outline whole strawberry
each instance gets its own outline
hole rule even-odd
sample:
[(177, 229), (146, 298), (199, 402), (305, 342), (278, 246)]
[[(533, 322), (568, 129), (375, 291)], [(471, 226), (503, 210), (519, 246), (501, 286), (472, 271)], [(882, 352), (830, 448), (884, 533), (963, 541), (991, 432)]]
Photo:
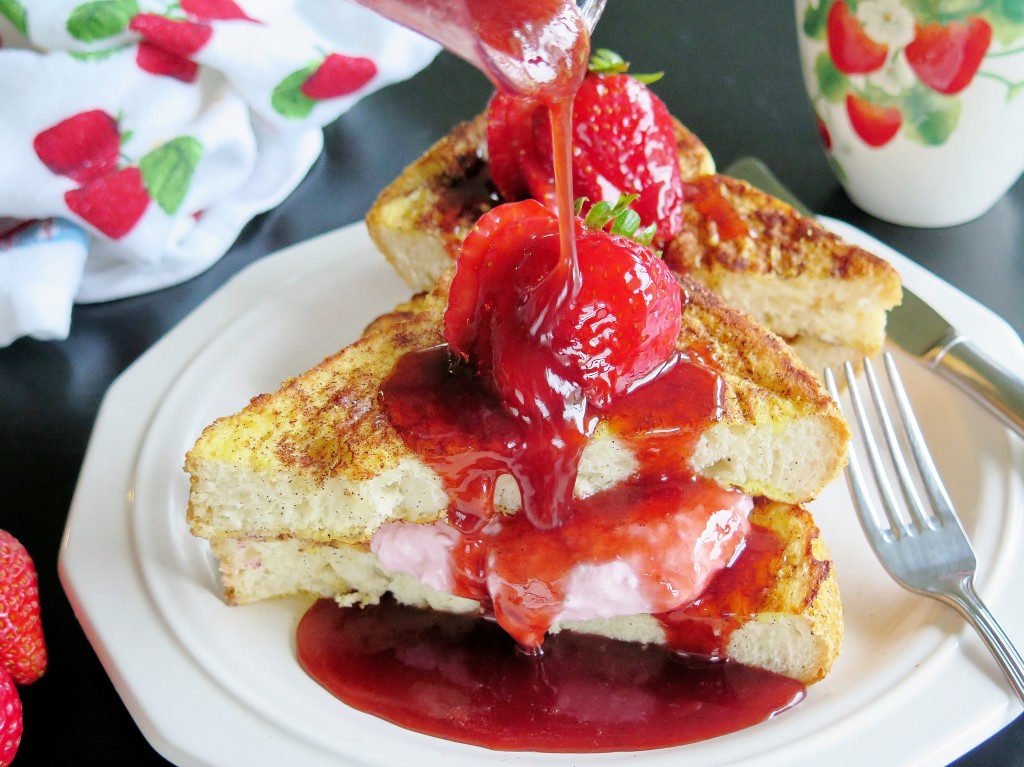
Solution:
[(22, 544), (7, 532), (0, 530), (0, 665), (15, 683), (22, 685), (31, 683), (41, 677), (47, 667), (47, 653), (41, 625), (37, 574), (30, 556)]
[(0, 767), (6, 767), (11, 764), (19, 747), (23, 731), (22, 706), (15, 684), (8, 673), (0, 667)]
[[(646, 85), (659, 77), (627, 75), (628, 63), (608, 50), (597, 50), (573, 103), (573, 197), (613, 203), (623, 195), (635, 195), (630, 207), (639, 214), (643, 225), (656, 225), (655, 247), (660, 247), (677, 235), (682, 226), (683, 189), (673, 122), (667, 107)], [(544, 105), (499, 93), (493, 97), (488, 108), (487, 142), (492, 179), (503, 198), (510, 201), (531, 197), (554, 209), (554, 179), (548, 110)]]
[[(678, 284), (661, 258), (634, 237), (638, 223), (636, 214), (625, 207), (634, 200), (628, 196), (612, 206), (602, 202), (593, 207), (584, 222), (576, 218), (576, 242), (580, 284), (573, 295), (561, 295), (561, 282), (552, 278), (561, 266), (556, 214), (532, 200), (498, 206), (483, 216), (466, 240), (450, 290), (444, 328), (446, 339), (454, 350), (485, 376), (493, 377), (499, 393), (510, 408), (531, 405), (522, 396), (531, 390), (536, 372), (526, 360), (545, 356), (543, 384), (554, 374), (578, 389), (587, 402), (601, 410), (650, 375), (672, 354), (681, 327), (681, 292)], [(640, 232), (642, 241), (653, 236), (653, 229)]]

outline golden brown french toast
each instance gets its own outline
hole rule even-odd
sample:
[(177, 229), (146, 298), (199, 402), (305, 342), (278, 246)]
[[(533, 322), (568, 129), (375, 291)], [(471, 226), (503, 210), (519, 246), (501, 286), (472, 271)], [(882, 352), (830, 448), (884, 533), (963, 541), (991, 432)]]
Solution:
[[(209, 425), (187, 455), (185, 466), (192, 480), (188, 519), (193, 533), (200, 536), (289, 536), (318, 541), (366, 541), (386, 519), (432, 522), (445, 512), (448, 503), (439, 478), (403, 442), (384, 413), (377, 394), (384, 379), (403, 354), (443, 343), (441, 325), (451, 273), (446, 271), (434, 289), (373, 323), (363, 337), (302, 375), (285, 382), (279, 392), (256, 396), (244, 410)], [(699, 284), (684, 277), (681, 284), (687, 296), (678, 348), (709, 350), (722, 379), (721, 416), (700, 438), (691, 461), (696, 472), (746, 493), (796, 503), (812, 499), (844, 466), (848, 429), (837, 407), (819, 382), (783, 343)], [(609, 429), (600, 428), (585, 452), (579, 480), (587, 488), (618, 477), (605, 464), (618, 461), (628, 468), (628, 458)]]
[[(683, 231), (665, 249), (666, 262), (675, 270), (689, 274), (787, 340), (811, 370), (878, 353), (884, 343), (885, 312), (901, 300), (900, 278), (891, 265), (860, 247), (847, 243), (788, 205), (740, 180), (715, 175), (713, 158), (701, 141), (676, 120), (674, 124), (681, 174), (687, 185)], [(459, 125), (414, 162), (380, 194), (365, 218), (372, 238), (406, 283), (417, 290), (427, 290), (457, 256), (466, 235), (481, 215), (502, 201), (490, 180), (487, 159), (485, 114)]]
[[(360, 339), (270, 394), (257, 395), (246, 408), (209, 425), (186, 456), (185, 467), (191, 480), (188, 521), (193, 533), (208, 540), (219, 563), (227, 600), (237, 604), (297, 593), (332, 596), (344, 604), (373, 603), (388, 591), (405, 603), (452, 611), (479, 611), (479, 602), (436, 589), (403, 571), (388, 569), (372, 547), (377, 533), (393, 522), (425, 530), (446, 520), (451, 500), (439, 475), (407, 446), (385, 413), (379, 395), (383, 382), (403, 355), (443, 343), (442, 324), (452, 272), (444, 272), (431, 292), (419, 295), (372, 322)], [(716, 369), (721, 385), (718, 416), (704, 429), (689, 460), (693, 472), (756, 498), (748, 522), (771, 533), (779, 551), (759, 573), (766, 581), (748, 607), (711, 616), (679, 612), (672, 620), (696, 623), (696, 632), (725, 637), (722, 655), (810, 683), (824, 676), (838, 653), (842, 632), (841, 608), (832, 563), (809, 514), (799, 504), (812, 498), (838, 474), (845, 460), (848, 429), (834, 402), (786, 344), (691, 278), (678, 277), (685, 299), (677, 349), (696, 351)], [(603, 422), (583, 451), (575, 488), (577, 497), (591, 497), (629, 480), (638, 466), (631, 447)], [(625, 640), (658, 643), (667, 641), (663, 619), (643, 612), (557, 622), (551, 629), (597, 633)], [(496, 505), (504, 514), (517, 515), (521, 501), (514, 482), (496, 497)], [(671, 646), (699, 652), (702, 648), (674, 638)]]

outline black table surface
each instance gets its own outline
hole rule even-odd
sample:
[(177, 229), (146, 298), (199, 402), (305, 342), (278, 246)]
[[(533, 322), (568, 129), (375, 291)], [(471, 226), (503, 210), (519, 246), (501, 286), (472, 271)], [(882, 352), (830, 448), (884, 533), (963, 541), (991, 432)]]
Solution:
[[(148, 295), (108, 303), (75, 307), (70, 338), (59, 343), (21, 339), (0, 352), (0, 525), (22, 540), (36, 559), (51, 665), (43, 680), (21, 690), (25, 711), (25, 734), (16, 765), (110, 764), (143, 766), (166, 763), (145, 740), (112, 686), (72, 611), (57, 577), (57, 558), (68, 509), (101, 398), (120, 373), (235, 273), (277, 249), (361, 219), (379, 190), (456, 122), (480, 112), (491, 90), (481, 74), (444, 53), (415, 78), (373, 94), (327, 128), (325, 151), (301, 185), (282, 205), (251, 222), (225, 257), (203, 274), (183, 284)], [(740, 155), (762, 156), (791, 188), (815, 209), (861, 227), (997, 312), (1021, 335), (1024, 323), (1024, 180), (1020, 181), (983, 219), (948, 229), (911, 229), (884, 223), (856, 209), (835, 181), (819, 144), (799, 72), (792, 4), (759, 0), (611, 0), (593, 41), (621, 52), (638, 72), (665, 70), (665, 77), (653, 87), (668, 105), (709, 147), (721, 168)], [(1024, 764), (1024, 718), (1020, 718), (955, 763), (959, 767)]]

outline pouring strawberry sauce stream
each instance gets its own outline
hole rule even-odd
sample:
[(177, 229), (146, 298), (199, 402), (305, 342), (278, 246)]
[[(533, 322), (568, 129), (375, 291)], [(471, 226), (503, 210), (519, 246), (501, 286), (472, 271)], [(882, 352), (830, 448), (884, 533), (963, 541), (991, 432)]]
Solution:
[[(362, 4), (437, 40), (482, 70), (498, 88), (492, 150), (523, 164), (528, 187), (545, 189), (543, 203), (531, 199), (503, 204), (484, 215), (463, 243), (443, 323), (446, 345), (404, 355), (381, 389), (382, 406), (404, 441), (442, 477), (451, 501), (442, 544), (449, 592), (478, 601), (502, 629), (462, 616), (426, 614), (388, 602), (354, 611), (321, 600), (303, 618), (298, 629), (298, 656), (306, 671), (345, 702), (410, 729), (491, 748), (551, 751), (600, 751), (654, 748), (708, 738), (760, 722), (802, 698), (802, 684), (755, 669), (685, 660), (673, 651), (693, 650), (710, 657), (722, 656), (736, 605), (753, 613), (780, 552), (769, 533), (748, 524), (751, 499), (694, 476), (688, 465), (696, 440), (719, 415), (721, 380), (702, 350), (676, 350), (685, 295), (661, 258), (639, 240), (672, 236), (673, 206), (682, 204), (673, 179), (645, 202), (641, 189), (617, 203), (585, 201), (586, 220), (573, 214), (573, 100), (586, 74), (590, 38), (575, 3), (562, 0), (496, 3), (491, 0), (357, 0)], [(582, 498), (574, 493), (581, 456), (602, 422), (635, 454), (636, 470), (616, 487)], [(557, 622), (637, 613), (655, 614), (666, 629), (670, 650), (547, 631)], [(534, 162), (537, 148), (501, 138), (521, 133), (509, 116), (526, 115), (530, 124), (539, 106), (550, 129), (550, 164)], [(595, 573), (623, 596), (579, 613)], [(496, 501), (501, 476), (514, 477), (522, 510), (512, 515)], [(720, 599), (708, 585), (730, 564), (736, 565), (728, 598)], [(631, 204), (658, 218), (644, 231)], [(392, 568), (376, 536), (370, 547)], [(417, 535), (429, 526), (389, 523), (410, 530)]]

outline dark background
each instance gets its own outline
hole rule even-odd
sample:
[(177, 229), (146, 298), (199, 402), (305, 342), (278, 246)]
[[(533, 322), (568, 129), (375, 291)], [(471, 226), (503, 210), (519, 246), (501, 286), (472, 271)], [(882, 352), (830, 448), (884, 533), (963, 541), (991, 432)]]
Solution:
[[(52, 664), (43, 680), (22, 690), (26, 730), (16, 765), (110, 764), (151, 765), (166, 763), (147, 744), (119, 699), (76, 620), (57, 579), (57, 559), (65, 518), (99, 403), (113, 379), (228, 278), (252, 262), (283, 247), (361, 219), (380, 189), (456, 122), (482, 110), (491, 88), (480, 74), (444, 54), (416, 78), (371, 95), (326, 129), (326, 150), (302, 184), (283, 205), (251, 222), (229, 253), (210, 270), (185, 284), (141, 297), (75, 308), (71, 336), (64, 342), (19, 341), (0, 352), (0, 525), (21, 539), (33, 555), (39, 568), (44, 621)], [(612, 0), (595, 36), (595, 45), (614, 48), (633, 62), (634, 72), (665, 70), (665, 77), (653, 87), (673, 112), (708, 145), (721, 168), (742, 154), (764, 157), (782, 179), (813, 208), (865, 229), (1002, 315), (1020, 335), (1024, 326), (1024, 182), (1019, 182), (988, 215), (970, 224), (943, 230), (913, 230), (883, 223), (854, 208), (832, 177), (818, 140), (799, 76), (792, 4), (759, 0)], [(957, 763), (957, 767), (1024, 764), (1024, 722), (1020, 719)]]

